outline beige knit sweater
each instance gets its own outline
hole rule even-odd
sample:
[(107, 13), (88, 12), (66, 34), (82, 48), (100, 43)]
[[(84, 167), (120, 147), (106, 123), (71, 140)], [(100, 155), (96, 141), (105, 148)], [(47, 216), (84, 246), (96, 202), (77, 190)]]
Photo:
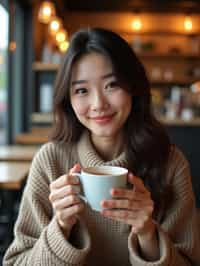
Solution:
[(47, 266), (51, 265), (66, 266), (86, 265), (91, 266), (126, 266), (130, 265), (137, 266), (183, 266), (200, 265), (200, 247), (199, 236), (194, 198), (188, 164), (181, 152), (177, 150), (171, 155), (170, 164), (168, 171), (168, 175), (171, 180), (174, 190), (175, 195), (174, 202), (164, 214), (161, 223), (157, 222), (157, 228), (160, 253), (160, 257), (158, 261), (152, 262), (145, 261), (139, 254), (137, 244), (137, 237), (131, 233), (128, 225), (108, 219), (86, 206), (80, 220), (73, 228), (69, 240), (65, 239), (53, 214), (52, 208), (48, 199), (50, 182), (68, 171), (74, 164), (78, 162), (84, 167), (98, 165), (117, 165), (126, 166), (126, 161), (123, 153), (113, 161), (107, 162), (103, 161), (95, 151), (90, 142), (87, 132), (81, 138), (78, 144), (73, 147), (61, 144), (47, 143), (42, 147), (33, 160), (28, 180), (23, 195), (18, 218), (14, 229), (15, 237), (13, 242), (7, 251), (4, 257), (3, 265), (12, 265)]

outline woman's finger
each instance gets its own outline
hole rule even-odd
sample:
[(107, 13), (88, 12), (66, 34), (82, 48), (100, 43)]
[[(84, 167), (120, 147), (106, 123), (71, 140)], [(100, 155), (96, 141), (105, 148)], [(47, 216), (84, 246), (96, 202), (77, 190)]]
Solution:
[(64, 186), (66, 186), (70, 184), (73, 185), (75, 185), (79, 184), (79, 178), (75, 176), (68, 175), (64, 175), (60, 177), (54, 181), (50, 184), (50, 190), (62, 188)]
[(137, 190), (141, 192), (146, 192), (147, 190), (145, 187), (143, 182), (141, 178), (137, 177), (131, 173), (129, 173), (128, 176), (128, 180), (132, 185), (133, 183), (133, 189)]
[(144, 197), (143, 193), (140, 192), (135, 190), (125, 189), (117, 188), (113, 188), (111, 191), (111, 196), (114, 198), (125, 198), (131, 200), (137, 200), (135, 201), (139, 200)]
[(102, 211), (102, 213), (103, 215), (108, 216), (114, 219), (123, 219), (124, 221), (129, 220), (135, 220), (138, 216), (138, 212), (140, 211), (124, 210), (118, 210), (120, 209), (116, 210), (115, 209), (113, 210), (108, 209)]
[(74, 173), (79, 172), (81, 168), (79, 164), (75, 164), (73, 168), (70, 169), (69, 174), (62, 175), (62, 176), (55, 180), (56, 181), (51, 182), (50, 186), (50, 190), (55, 189), (61, 188), (62, 187), (66, 185), (73, 184), (71, 185), (75, 184), (73, 185), (79, 184), (79, 178), (77, 176), (73, 176), (70, 174)]
[(76, 164), (73, 166), (74, 167), (70, 169), (69, 174), (71, 175), (73, 173), (80, 172), (81, 168), (80, 164)]
[(49, 196), (49, 200), (52, 202), (58, 199), (64, 198), (65, 197), (69, 195), (79, 194), (81, 190), (79, 185), (66, 185), (61, 188), (57, 189), (53, 189), (51, 192)]
[(70, 196), (54, 201), (53, 204), (52, 203), (54, 209), (56, 210), (63, 209), (76, 204), (80, 203), (81, 201), (79, 197), (75, 195), (70, 195)]
[(115, 209), (123, 209), (136, 211), (147, 208), (148, 207), (151, 205), (151, 201), (150, 201), (146, 199), (138, 201), (133, 200), (131, 201), (126, 199), (120, 200), (116, 200), (117, 199), (113, 200), (104, 200), (101, 202), (101, 206), (104, 208)]

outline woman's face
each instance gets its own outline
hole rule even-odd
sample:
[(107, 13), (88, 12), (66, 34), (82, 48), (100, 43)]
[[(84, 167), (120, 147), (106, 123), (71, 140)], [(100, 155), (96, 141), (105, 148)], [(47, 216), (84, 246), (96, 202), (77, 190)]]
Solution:
[(78, 119), (91, 133), (93, 138), (96, 137), (105, 137), (114, 138), (121, 134), (122, 130), (131, 110), (132, 102), (132, 97), (125, 89), (121, 88), (119, 84), (111, 63), (109, 59), (102, 55), (97, 53), (91, 53), (81, 57), (73, 66), (72, 71), (70, 94), (71, 102), (72, 107)]

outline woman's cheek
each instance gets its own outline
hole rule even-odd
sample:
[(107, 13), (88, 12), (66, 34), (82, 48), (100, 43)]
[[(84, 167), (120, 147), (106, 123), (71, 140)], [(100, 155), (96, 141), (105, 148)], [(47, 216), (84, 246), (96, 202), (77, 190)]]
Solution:
[(83, 115), (87, 112), (88, 108), (87, 102), (86, 101), (75, 99), (77, 100), (72, 101), (72, 106), (74, 110), (74, 112), (78, 115)]
[(127, 107), (132, 105), (132, 100), (131, 96), (127, 93), (123, 91), (119, 91), (119, 92), (115, 94), (112, 100), (115, 106), (116, 105), (118, 107), (124, 107), (128, 108)]

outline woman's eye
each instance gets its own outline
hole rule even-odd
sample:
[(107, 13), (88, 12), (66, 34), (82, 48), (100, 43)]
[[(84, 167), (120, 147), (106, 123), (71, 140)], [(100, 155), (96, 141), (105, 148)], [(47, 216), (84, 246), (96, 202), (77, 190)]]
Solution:
[(76, 90), (75, 88), (75, 92), (74, 90), (75, 94), (79, 94), (82, 95), (87, 93), (87, 89), (85, 88), (77, 88)]
[(118, 82), (119, 81), (113, 81), (109, 83), (106, 87), (106, 89), (113, 89), (121, 87), (120, 86)]

